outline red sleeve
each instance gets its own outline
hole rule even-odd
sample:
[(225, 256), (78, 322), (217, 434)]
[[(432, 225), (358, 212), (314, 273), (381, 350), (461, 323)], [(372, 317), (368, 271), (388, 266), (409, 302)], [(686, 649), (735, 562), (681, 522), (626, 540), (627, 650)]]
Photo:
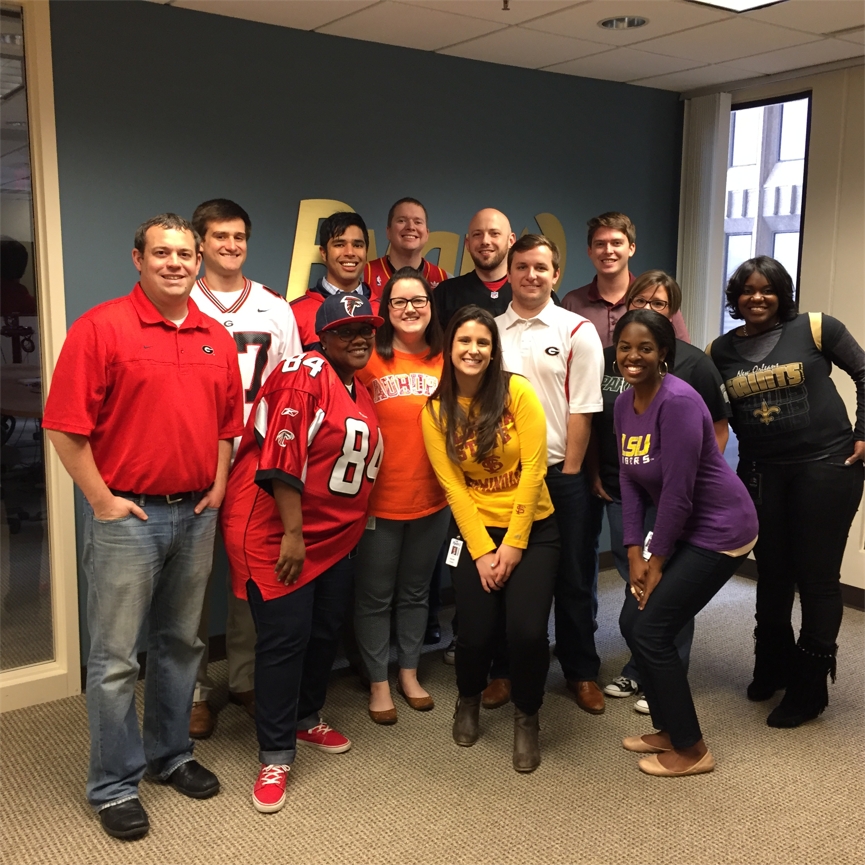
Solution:
[(89, 436), (95, 428), (106, 397), (109, 381), (109, 351), (91, 319), (85, 318), (75, 322), (69, 330), (53, 373), (49, 394), (46, 402), (42, 427), (68, 433)]

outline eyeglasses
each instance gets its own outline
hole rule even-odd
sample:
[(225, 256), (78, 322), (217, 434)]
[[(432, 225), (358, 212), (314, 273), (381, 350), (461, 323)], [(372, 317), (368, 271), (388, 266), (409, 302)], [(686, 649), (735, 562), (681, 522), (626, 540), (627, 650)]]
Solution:
[(653, 311), (662, 312), (669, 306), (668, 301), (657, 299), (649, 299), (639, 296), (631, 299), (631, 305), (639, 309), (642, 309), (649, 305)]
[(423, 309), (429, 304), (429, 298), (425, 295), (412, 298), (391, 298), (388, 305), (395, 310), (404, 310), (409, 303), (414, 309)]
[(334, 333), (343, 343), (348, 343), (359, 336), (364, 339), (369, 339), (373, 337), (376, 329), (370, 324), (363, 324), (359, 326), (345, 326), (333, 329), (327, 332)]

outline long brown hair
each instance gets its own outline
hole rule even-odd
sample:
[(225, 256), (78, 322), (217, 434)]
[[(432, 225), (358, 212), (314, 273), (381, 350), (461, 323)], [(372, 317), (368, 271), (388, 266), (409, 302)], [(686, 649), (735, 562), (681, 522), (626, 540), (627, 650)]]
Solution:
[(379, 302), (379, 315), (384, 319), (383, 323), (376, 331), (375, 340), (377, 353), (382, 359), (390, 361), (393, 357), (393, 342), (395, 330), (390, 318), (389, 303), (395, 283), (409, 278), (420, 283), (429, 301), (430, 320), (424, 332), (424, 338), (428, 346), (428, 352), (423, 359), (431, 360), (442, 353), (443, 331), (436, 311), (433, 290), (421, 272), (407, 266), (400, 269), (392, 274), (385, 286)]
[[(491, 454), (502, 435), (502, 419), (510, 403), (509, 390), (510, 373), (504, 372), (499, 334), (494, 318), (489, 312), (476, 305), (470, 305), (459, 310), (452, 318), (445, 332), (442, 375), (437, 389), (428, 400), (427, 409), (446, 438), (446, 453), (454, 463), (460, 464), (458, 445), (474, 437), (476, 449), (474, 459), (478, 464)], [(473, 320), (489, 329), (491, 337), (491, 358), (480, 385), (467, 410), (459, 403), (457, 382), (452, 360), (452, 351), (455, 334), (462, 325)], [(435, 400), (439, 402), (438, 412), (433, 404)]]

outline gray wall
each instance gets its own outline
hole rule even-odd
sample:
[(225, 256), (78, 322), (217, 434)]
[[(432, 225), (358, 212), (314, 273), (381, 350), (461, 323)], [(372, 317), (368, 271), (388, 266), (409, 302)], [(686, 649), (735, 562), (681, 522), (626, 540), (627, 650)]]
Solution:
[(129, 255), (136, 226), (149, 216), (169, 209), (188, 216), (200, 201), (217, 196), (237, 199), (250, 213), (254, 224), (247, 274), (282, 291), (287, 281), (299, 200), (330, 197), (350, 203), (376, 231), (382, 253), (387, 207), (403, 194), (419, 197), (428, 206), (432, 229), (461, 232), (479, 207), (496, 206), (508, 214), (516, 231), (534, 226), (534, 214), (549, 211), (562, 221), (568, 241), (568, 267), (560, 293), (587, 282), (594, 273), (585, 256), (585, 220), (611, 208), (627, 212), (638, 226), (637, 272), (652, 267), (675, 269), (682, 112), (676, 93), (520, 69), (252, 23), (145, 2), (54, 2), (51, 14), (67, 314), (70, 322), (96, 303), (129, 291), (136, 277)]

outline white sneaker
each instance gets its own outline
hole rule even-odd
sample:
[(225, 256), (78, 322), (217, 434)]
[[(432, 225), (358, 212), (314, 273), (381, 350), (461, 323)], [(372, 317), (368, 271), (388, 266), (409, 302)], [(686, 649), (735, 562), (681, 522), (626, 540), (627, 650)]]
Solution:
[(652, 714), (647, 700), (644, 696), (643, 698), (638, 699), (634, 705), (635, 711), (642, 714)]
[(604, 687), (604, 693), (610, 697), (621, 698), (632, 696), (638, 692), (639, 687), (637, 682), (627, 677), (621, 676), (616, 678), (609, 684)]

